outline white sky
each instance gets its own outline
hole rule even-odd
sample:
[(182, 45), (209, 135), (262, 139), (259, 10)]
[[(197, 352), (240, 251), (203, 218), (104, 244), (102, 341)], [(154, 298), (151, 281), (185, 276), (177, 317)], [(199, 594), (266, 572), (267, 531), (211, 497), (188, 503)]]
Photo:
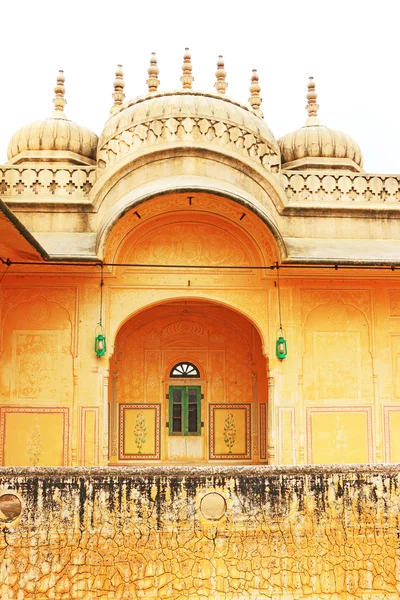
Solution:
[(124, 68), (127, 98), (146, 93), (147, 70), (151, 51), (157, 52), (162, 90), (179, 87), (183, 52), (187, 45), (191, 50), (195, 88), (213, 92), (217, 57), (223, 53), (227, 73), (228, 95), (239, 101), (248, 101), (251, 70), (256, 67), (259, 72), (265, 118), (277, 138), (303, 125), (306, 118), (305, 99), (308, 76), (314, 76), (317, 88), (320, 118), (323, 124), (345, 131), (358, 142), (363, 153), (365, 171), (382, 173), (400, 173), (400, 47), (399, 40), (400, 0), (334, 0), (246, 0), (162, 0), (116, 0), (112, 2), (85, 0), (9, 0), (2, 3), (0, 45), (2, 80), (0, 136), (0, 162), (5, 162), (9, 138), (19, 127), (29, 122), (51, 116), (53, 93), (58, 68), (64, 69), (66, 78), (67, 117), (100, 133), (112, 103), (111, 93), (116, 65), (121, 62)]

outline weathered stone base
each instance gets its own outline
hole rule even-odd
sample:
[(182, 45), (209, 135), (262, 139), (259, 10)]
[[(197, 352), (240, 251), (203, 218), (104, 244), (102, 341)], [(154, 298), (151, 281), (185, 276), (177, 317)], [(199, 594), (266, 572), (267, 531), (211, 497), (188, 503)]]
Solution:
[(400, 595), (400, 494), (400, 465), (291, 467), (283, 468), (262, 467), (102, 468), (0, 468), (0, 513), (2, 533), (0, 540), (0, 597), (10, 599), (104, 600), (113, 598), (248, 600), (328, 600), (355, 599), (365, 600), (398, 599)]

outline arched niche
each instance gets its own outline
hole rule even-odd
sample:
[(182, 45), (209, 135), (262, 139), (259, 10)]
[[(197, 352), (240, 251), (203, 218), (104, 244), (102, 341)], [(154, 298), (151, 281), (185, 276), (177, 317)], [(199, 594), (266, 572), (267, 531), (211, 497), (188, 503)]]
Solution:
[(319, 305), (308, 314), (304, 326), (304, 355), (303, 359), (304, 375), (304, 390), (306, 403), (330, 403), (349, 404), (373, 401), (373, 387), (371, 345), (369, 326), (365, 314), (359, 309), (336, 298), (332, 298), (329, 302)]
[(24, 293), (21, 300), (10, 307), (3, 323), (2, 335), (3, 345), (1, 377), (1, 390), (8, 399), (16, 403), (33, 404), (43, 403), (48, 404), (72, 402), (73, 388), (71, 384), (72, 378), (72, 327), (69, 314), (66, 309), (56, 302), (50, 301), (43, 296), (31, 292), (29, 300), (24, 300)]
[[(261, 339), (254, 325), (241, 314), (221, 304), (197, 299), (159, 303), (141, 311), (123, 324), (117, 334), (114, 353), (110, 361), (110, 390), (111, 438), (112, 462), (122, 464), (145, 460), (172, 463), (199, 463), (232, 461), (245, 464), (266, 461), (266, 441), (267, 363), (262, 351)], [(174, 390), (184, 394), (182, 402), (188, 401), (185, 395), (194, 390), (198, 393), (199, 429), (195, 433), (186, 431), (183, 420), (183, 432), (171, 432), (172, 400)], [(201, 375), (197, 378), (170, 378), (171, 367), (182, 361), (193, 363)], [(232, 447), (224, 446), (224, 428), (228, 425), (236, 428), (236, 440)], [(139, 442), (145, 434), (147, 442), (140, 449), (134, 438), (135, 426)], [(150, 447), (149, 436), (155, 435), (157, 429), (159, 440)], [(260, 424), (260, 412), (264, 415), (263, 429)]]
[(144, 263), (149, 262), (149, 256), (154, 264), (175, 264), (185, 261), (195, 265), (225, 266), (230, 265), (249, 267), (274, 264), (279, 259), (279, 249), (275, 238), (264, 222), (251, 211), (245, 209), (231, 200), (214, 194), (189, 192), (187, 193), (173, 193), (156, 197), (142, 204), (137, 210), (132, 208), (119, 219), (108, 233), (106, 244), (103, 249), (105, 262), (129, 262)]

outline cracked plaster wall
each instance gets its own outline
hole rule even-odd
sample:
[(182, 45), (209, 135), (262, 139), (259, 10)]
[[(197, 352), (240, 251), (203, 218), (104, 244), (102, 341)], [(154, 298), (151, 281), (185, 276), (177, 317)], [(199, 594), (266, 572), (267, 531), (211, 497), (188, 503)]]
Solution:
[[(399, 599), (400, 593), (399, 535), (400, 465), (347, 467), (174, 467), (70, 469), (66, 468), (5, 468), (0, 470), (1, 535), (0, 540), (0, 598), (5, 599), (83, 599), (87, 600), (119, 598), (243, 600), (247, 599), (324, 600), (358, 599), (363, 600)], [(16, 517), (3, 498), (12, 495), (21, 501), (21, 515)]]

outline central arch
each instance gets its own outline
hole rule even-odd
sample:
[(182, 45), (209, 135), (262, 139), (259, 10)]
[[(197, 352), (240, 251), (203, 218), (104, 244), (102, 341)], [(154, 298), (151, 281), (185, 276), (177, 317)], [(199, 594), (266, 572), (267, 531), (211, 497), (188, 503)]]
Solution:
[[(263, 354), (260, 336), (252, 321), (230, 308), (212, 301), (196, 299), (184, 299), (158, 303), (136, 314), (123, 324), (116, 337), (115, 348), (110, 364), (109, 408), (110, 412), (110, 464), (257, 464), (266, 462), (267, 362)], [(181, 365), (190, 365), (190, 372)]]

